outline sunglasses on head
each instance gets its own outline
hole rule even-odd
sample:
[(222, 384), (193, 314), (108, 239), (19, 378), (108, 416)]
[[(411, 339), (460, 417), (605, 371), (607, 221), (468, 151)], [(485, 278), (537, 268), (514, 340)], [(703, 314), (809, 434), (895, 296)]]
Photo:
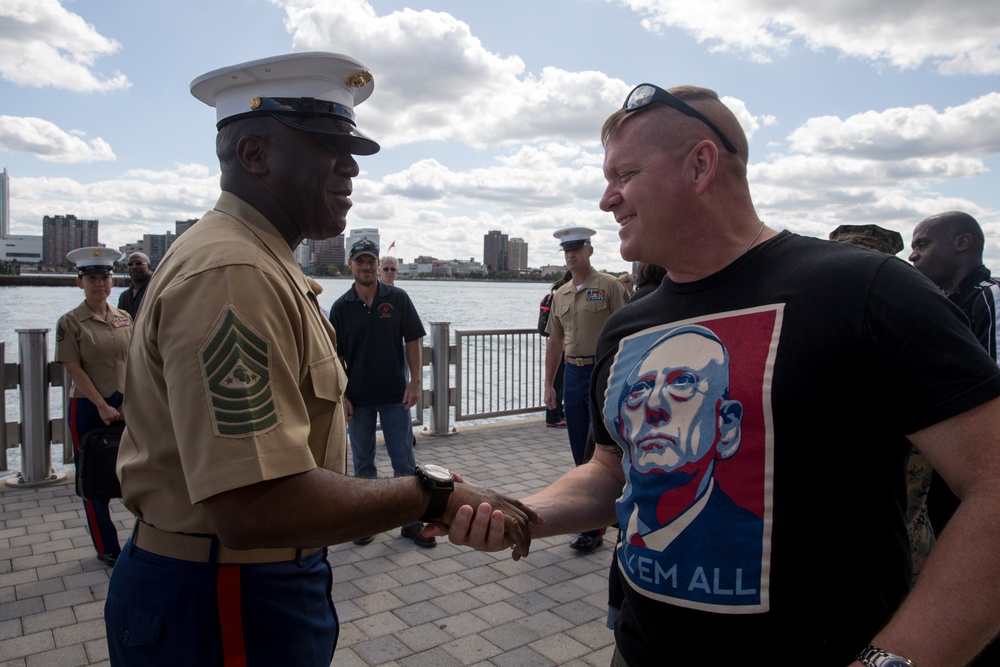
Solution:
[(352, 246), (350, 251), (352, 254), (359, 251), (373, 251), (377, 256), (379, 249), (377, 244), (368, 240), (363, 240), (356, 243)]
[(738, 152), (735, 146), (715, 124), (700, 112), (660, 87), (648, 83), (644, 83), (637, 86), (629, 93), (622, 108), (629, 113), (647, 108), (652, 104), (657, 102), (673, 108), (690, 117), (700, 120), (716, 133), (726, 150), (732, 153)]

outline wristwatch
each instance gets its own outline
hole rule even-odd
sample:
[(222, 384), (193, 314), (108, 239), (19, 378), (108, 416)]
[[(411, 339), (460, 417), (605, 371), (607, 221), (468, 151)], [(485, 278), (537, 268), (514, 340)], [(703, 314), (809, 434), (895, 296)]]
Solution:
[(431, 493), (429, 505), (421, 518), (422, 522), (432, 522), (439, 521), (443, 516), (450, 496), (454, 489), (454, 475), (446, 468), (433, 464), (423, 464), (417, 466), (414, 473)]
[(856, 658), (867, 667), (914, 667), (914, 663), (904, 657), (891, 653), (869, 644)]

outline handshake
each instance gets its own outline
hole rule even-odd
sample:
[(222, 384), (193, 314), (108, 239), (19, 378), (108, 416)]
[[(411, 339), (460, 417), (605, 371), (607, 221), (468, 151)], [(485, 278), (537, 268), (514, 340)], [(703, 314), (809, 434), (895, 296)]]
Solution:
[(467, 482), (457, 474), (453, 474), (455, 485), (440, 520), (429, 523), (423, 528), (423, 535), (427, 537), (447, 536), (453, 544), (469, 547), (481, 551), (497, 551), (513, 549), (512, 556), (515, 561), (528, 555), (532, 536), (532, 526), (544, 524), (544, 519), (521, 501), (510, 498), (491, 490)]

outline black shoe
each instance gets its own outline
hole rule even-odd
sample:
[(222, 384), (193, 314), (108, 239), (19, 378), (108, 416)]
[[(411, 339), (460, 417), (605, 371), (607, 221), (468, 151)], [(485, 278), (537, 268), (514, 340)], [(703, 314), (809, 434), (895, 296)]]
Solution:
[(412, 539), (417, 546), (425, 548), (431, 548), (436, 546), (436, 539), (433, 537), (424, 537), (421, 533), (424, 524), (418, 522), (414, 524), (401, 527), (401, 537)]
[(361, 546), (369, 544), (374, 540), (374, 536), (370, 535), (353, 540), (353, 544)]
[(568, 545), (575, 550), (590, 552), (603, 544), (603, 535), (598, 535), (580, 534)]
[(120, 552), (116, 553), (106, 554), (98, 554), (97, 559), (109, 567), (114, 567)]

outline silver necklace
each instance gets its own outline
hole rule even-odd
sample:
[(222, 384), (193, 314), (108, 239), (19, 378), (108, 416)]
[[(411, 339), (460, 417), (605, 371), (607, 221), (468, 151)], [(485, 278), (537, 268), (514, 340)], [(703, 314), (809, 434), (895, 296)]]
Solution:
[(745, 255), (757, 240), (760, 236), (763, 230), (765, 225), (763, 221), (762, 221), (761, 225), (757, 233), (743, 251), (740, 256)]

